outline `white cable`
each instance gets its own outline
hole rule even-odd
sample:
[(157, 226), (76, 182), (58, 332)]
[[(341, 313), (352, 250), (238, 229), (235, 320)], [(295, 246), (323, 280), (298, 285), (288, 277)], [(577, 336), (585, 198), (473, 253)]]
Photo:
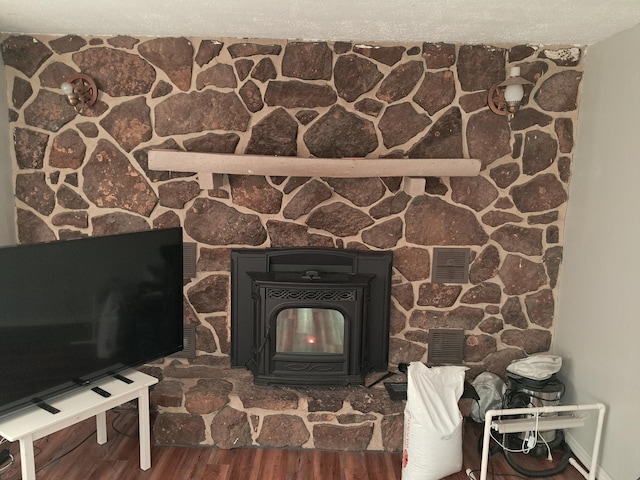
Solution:
[(14, 459), (13, 455), (9, 454), (9, 456), (10, 460), (8, 464), (0, 468), (0, 473), (5, 471), (9, 469), (13, 464), (14, 463)]

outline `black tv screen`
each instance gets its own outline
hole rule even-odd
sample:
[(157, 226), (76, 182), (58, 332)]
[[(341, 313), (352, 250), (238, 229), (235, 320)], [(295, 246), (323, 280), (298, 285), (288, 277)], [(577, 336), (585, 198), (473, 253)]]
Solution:
[(182, 230), (177, 228), (0, 248), (0, 416), (41, 400), (130, 367), (135, 367), (179, 351), (183, 348), (183, 306), (182, 302), (183, 270)]

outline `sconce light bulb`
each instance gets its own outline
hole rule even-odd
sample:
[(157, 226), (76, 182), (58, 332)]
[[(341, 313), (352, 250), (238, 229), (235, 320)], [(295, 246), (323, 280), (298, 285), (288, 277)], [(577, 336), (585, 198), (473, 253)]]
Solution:
[(517, 84), (515, 85), (509, 85), (505, 87), (504, 94), (504, 98), (507, 103), (512, 103), (516, 102), (519, 103), (522, 99), (524, 95), (524, 89), (522, 85)]
[(63, 82), (60, 87), (63, 93), (67, 95), (69, 95), (73, 93), (73, 87), (70, 83), (66, 82)]

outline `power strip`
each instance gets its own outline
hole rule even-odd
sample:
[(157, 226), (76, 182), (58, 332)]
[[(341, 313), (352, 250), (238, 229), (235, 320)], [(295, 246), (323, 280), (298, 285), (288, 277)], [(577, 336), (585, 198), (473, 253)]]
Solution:
[(8, 449), (5, 449), (0, 451), (0, 466), (1, 466), (8, 461), (11, 457), (10, 453)]

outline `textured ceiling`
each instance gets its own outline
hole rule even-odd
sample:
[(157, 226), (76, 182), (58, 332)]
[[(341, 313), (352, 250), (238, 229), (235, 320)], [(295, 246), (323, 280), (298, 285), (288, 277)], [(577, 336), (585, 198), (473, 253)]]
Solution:
[(105, 35), (180, 36), (227, 38), (260, 38), (368, 42), (434, 42), (512, 44), (521, 43), (590, 45), (640, 23), (640, 0), (511, 0), (498, 2), (485, 0), (172, 0), (99, 0), (88, 1), (68, 0), (0, 0), (0, 33)]

